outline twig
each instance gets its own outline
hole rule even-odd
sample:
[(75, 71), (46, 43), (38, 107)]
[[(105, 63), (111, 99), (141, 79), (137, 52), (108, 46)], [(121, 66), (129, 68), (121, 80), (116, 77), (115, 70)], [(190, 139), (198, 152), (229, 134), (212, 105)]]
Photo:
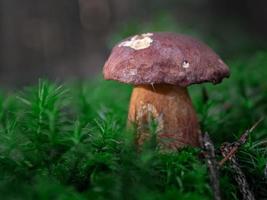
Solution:
[[(235, 179), (237, 183), (244, 200), (255, 200), (255, 198), (252, 192), (249, 188), (246, 178), (240, 167), (234, 154), (229, 157), (230, 162), (230, 166), (233, 170), (235, 174), (234, 175), (234, 179)], [(221, 147), (221, 152), (224, 157), (225, 157), (230, 154), (231, 151), (232, 153), (232, 148), (233, 148), (231, 143), (224, 143)]]
[(264, 173), (265, 179), (267, 179), (267, 164), (266, 162)]
[(219, 166), (221, 166), (235, 154), (240, 146), (242, 145), (247, 141), (249, 134), (253, 132), (253, 131), (259, 124), (263, 119), (263, 117), (261, 118), (249, 129), (244, 132), (239, 139), (239, 140), (231, 144), (231, 148), (232, 147), (228, 153), (219, 163)]
[(219, 183), (219, 174), (218, 172), (219, 166), (216, 159), (215, 158), (215, 149), (213, 144), (208, 134), (209, 133), (205, 133), (203, 137), (202, 139), (201, 137), (201, 145), (205, 152), (204, 153), (205, 160), (209, 170), (210, 179), (211, 187), (213, 188), (214, 198), (216, 200), (221, 200), (220, 186)]

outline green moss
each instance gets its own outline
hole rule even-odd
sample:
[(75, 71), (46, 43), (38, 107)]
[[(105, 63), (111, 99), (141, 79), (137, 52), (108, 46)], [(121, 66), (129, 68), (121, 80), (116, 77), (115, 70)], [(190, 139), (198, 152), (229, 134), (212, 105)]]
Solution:
[[(125, 130), (128, 105), (131, 90), (131, 86), (108, 81), (98, 80), (90, 82), (67, 84), (62, 86), (46, 81), (39, 81), (37, 86), (11, 93), (2, 92), (0, 98), (0, 189), (1, 199), (149, 199), (212, 199), (212, 193), (209, 182), (207, 167), (199, 155), (199, 149), (185, 149), (169, 154), (159, 154), (150, 144), (141, 153), (137, 153), (133, 141), (134, 135)], [(208, 130), (217, 148), (224, 141), (234, 141), (244, 130), (248, 128), (261, 116), (266, 116), (267, 88), (265, 82), (266, 76), (267, 52), (260, 52), (249, 58), (242, 58), (229, 61), (233, 77), (216, 86), (205, 84), (209, 97), (208, 101), (204, 102), (201, 91), (202, 86), (195, 85), (189, 89), (204, 132)], [(267, 194), (266, 180), (263, 176), (264, 168), (267, 161), (266, 138), (266, 120), (264, 120), (257, 129), (253, 132), (249, 141), (238, 153), (239, 160), (257, 199), (265, 199)], [(239, 199), (239, 194), (237, 186), (232, 177), (232, 173), (227, 164), (221, 170), (221, 187), (224, 199)]]

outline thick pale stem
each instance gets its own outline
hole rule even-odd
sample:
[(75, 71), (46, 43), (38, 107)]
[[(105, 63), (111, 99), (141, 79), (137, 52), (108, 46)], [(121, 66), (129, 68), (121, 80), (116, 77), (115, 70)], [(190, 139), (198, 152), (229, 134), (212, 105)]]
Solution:
[(156, 133), (158, 142), (161, 148), (168, 150), (180, 148), (188, 145), (195, 146), (199, 146), (199, 136), (200, 130), (196, 114), (186, 88), (182, 87), (164, 84), (159, 84), (155, 85), (143, 85), (135, 86), (132, 93), (129, 109), (128, 121), (137, 125), (137, 141), (138, 145), (142, 145), (146, 139), (150, 138), (150, 133), (147, 127), (151, 120), (152, 119), (156, 121), (157, 125)]

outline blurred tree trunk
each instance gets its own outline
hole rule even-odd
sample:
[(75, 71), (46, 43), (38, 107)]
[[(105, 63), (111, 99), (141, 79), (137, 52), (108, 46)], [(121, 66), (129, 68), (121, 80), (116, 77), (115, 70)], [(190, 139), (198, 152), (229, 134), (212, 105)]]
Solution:
[(19, 22), (18, 23), (19, 13), (18, 12), (14, 12), (14, 8), (18, 7), (19, 2), (15, 0), (2, 0), (0, 3), (0, 10), (1, 14), (0, 23), (1, 26), (0, 31), (0, 42), (1, 40), (0, 51), (1, 56), (0, 65), (0, 77), (1, 83), (9, 83), (15, 81), (18, 77), (19, 73), (17, 73), (19, 64), (21, 60), (20, 52), (21, 46), (19, 40), (17, 36), (18, 30), (17, 26)]

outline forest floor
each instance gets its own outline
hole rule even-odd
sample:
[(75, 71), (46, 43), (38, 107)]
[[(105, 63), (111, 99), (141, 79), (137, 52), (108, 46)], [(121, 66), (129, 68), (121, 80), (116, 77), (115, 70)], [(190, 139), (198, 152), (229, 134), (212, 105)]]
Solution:
[[(128, 105), (132, 86), (99, 79), (94, 81), (58, 84), (42, 80), (34, 86), (18, 91), (2, 91), (0, 97), (0, 193), (1, 199), (126, 199), (214, 199), (209, 177), (209, 171), (200, 148), (187, 148), (168, 154), (163, 154), (158, 151), (156, 146), (148, 142), (142, 152), (137, 152), (134, 143), (134, 134), (126, 131), (126, 124)], [(219, 150), (222, 143), (235, 141), (259, 119), (266, 116), (267, 110), (267, 69), (267, 52), (257, 52), (253, 55), (238, 57), (231, 60), (226, 60), (231, 69), (231, 77), (217, 85), (207, 84), (190, 86), (189, 91), (200, 121), (203, 132), (208, 132), (216, 148), (216, 160), (220, 161), (222, 157)], [(267, 119), (263, 120), (250, 134), (247, 142), (239, 148), (236, 154), (238, 162), (256, 199), (267, 199), (267, 179), (266, 175), (267, 151)], [(240, 199), (242, 195), (234, 178), (235, 171), (230, 166), (228, 160), (219, 170), (219, 177), (222, 199)], [(203, 95), (204, 87), (207, 92)]]

